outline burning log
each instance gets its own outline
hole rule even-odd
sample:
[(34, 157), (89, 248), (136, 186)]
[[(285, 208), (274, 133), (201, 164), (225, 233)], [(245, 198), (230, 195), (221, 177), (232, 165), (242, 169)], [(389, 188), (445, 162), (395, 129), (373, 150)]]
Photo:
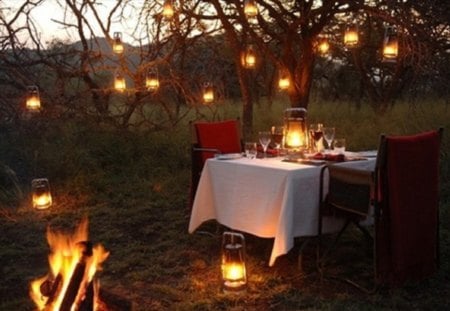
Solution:
[(86, 289), (86, 293), (84, 299), (81, 303), (79, 309), (79, 311), (94, 311), (94, 303), (95, 299), (94, 286), (94, 281), (90, 281)]
[(50, 228), (47, 229), (47, 240), (51, 249), (49, 257), (49, 261), (51, 272), (45, 277), (37, 279), (31, 282), (30, 291), (30, 295), (39, 310), (52, 311), (93, 311), (95, 306), (99, 305), (98, 288), (98, 281), (95, 277), (95, 272), (101, 269), (101, 263), (108, 257), (109, 253), (100, 245), (93, 246), (88, 240), (87, 227), (87, 220), (83, 220), (76, 229), (74, 233), (70, 235), (55, 231)]
[(40, 287), (40, 291), (43, 296), (49, 297), (46, 303), (46, 307), (47, 306), (51, 305), (60, 292), (62, 285), (62, 276), (63, 275), (59, 274), (58, 275), (55, 279), (47, 279), (42, 283)]
[(62, 302), (61, 306), (60, 311), (71, 311), (72, 306), (74, 303), (80, 289), (80, 285), (82, 284), (86, 270), (86, 264), (87, 258), (91, 257), (93, 253), (92, 250), (92, 244), (89, 242), (83, 241), (85, 242), (79, 242), (79, 244), (82, 249), (82, 255), (74, 270)]

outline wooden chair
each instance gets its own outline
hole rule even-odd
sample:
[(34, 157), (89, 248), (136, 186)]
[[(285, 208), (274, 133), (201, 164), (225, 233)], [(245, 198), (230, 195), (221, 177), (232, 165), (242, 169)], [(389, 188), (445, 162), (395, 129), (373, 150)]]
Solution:
[(207, 159), (212, 157), (216, 154), (225, 153), (238, 153), (242, 152), (242, 144), (240, 120), (238, 119), (232, 119), (228, 120), (211, 122), (202, 121), (190, 122), (191, 136), (191, 158), (192, 162), (191, 171), (191, 177), (190, 198), (189, 205), (192, 206), (196, 191), (199, 181), (201, 172)]
[[(430, 276), (437, 271), (439, 263), (439, 209), (439, 165), (440, 141), (444, 129), (440, 129), (408, 136), (381, 136), (376, 163), (374, 171), (364, 171), (332, 165), (324, 167), (321, 178), (320, 189), (320, 208), (318, 230), (319, 236), (317, 253), (320, 272), (324, 273), (324, 262), (346, 228), (353, 223), (367, 235), (371, 236), (366, 228), (360, 225), (361, 220), (373, 217), (373, 249), (374, 287), (370, 290), (347, 278), (343, 279), (361, 289), (371, 291), (381, 286), (398, 287), (408, 282), (418, 281)], [(343, 228), (337, 235), (334, 244), (325, 251), (322, 250), (322, 225), (324, 217), (339, 217), (345, 220)], [(329, 178), (328, 186), (325, 190), (324, 176), (328, 172)]]

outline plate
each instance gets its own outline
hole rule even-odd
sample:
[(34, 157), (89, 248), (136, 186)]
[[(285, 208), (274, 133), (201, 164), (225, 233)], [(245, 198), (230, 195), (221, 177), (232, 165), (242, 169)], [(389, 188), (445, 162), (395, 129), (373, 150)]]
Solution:
[(227, 154), (216, 154), (215, 157), (216, 159), (221, 160), (230, 160), (242, 158), (244, 156), (240, 153), (229, 153)]
[(371, 150), (367, 151), (362, 151), (358, 152), (359, 155), (363, 157), (376, 157), (377, 155), (377, 150)]

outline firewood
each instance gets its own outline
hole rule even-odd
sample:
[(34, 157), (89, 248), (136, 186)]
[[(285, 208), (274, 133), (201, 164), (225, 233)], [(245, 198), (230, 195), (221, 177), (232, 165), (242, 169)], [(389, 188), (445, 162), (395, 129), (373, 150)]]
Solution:
[(70, 311), (75, 300), (77, 296), (81, 284), (83, 280), (86, 268), (86, 259), (92, 255), (92, 243), (85, 241), (81, 242), (78, 243), (83, 249), (81, 258), (77, 264), (72, 275), (65, 294), (61, 304), (60, 311)]

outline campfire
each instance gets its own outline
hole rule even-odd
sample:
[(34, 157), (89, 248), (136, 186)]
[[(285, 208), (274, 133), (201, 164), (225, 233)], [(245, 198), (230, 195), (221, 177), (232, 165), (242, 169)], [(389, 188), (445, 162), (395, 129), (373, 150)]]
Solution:
[(102, 262), (105, 261), (109, 254), (102, 245), (95, 245), (94, 247), (88, 239), (88, 222), (85, 218), (77, 227), (72, 234), (65, 234), (61, 232), (53, 230), (49, 227), (46, 235), (51, 252), (49, 256), (49, 262), (50, 270), (47, 275), (32, 282), (30, 292), (31, 297), (39, 310), (52, 311), (83, 311), (100, 310), (101, 303), (98, 297), (99, 289), (99, 279), (95, 277), (96, 271), (100, 270)]

